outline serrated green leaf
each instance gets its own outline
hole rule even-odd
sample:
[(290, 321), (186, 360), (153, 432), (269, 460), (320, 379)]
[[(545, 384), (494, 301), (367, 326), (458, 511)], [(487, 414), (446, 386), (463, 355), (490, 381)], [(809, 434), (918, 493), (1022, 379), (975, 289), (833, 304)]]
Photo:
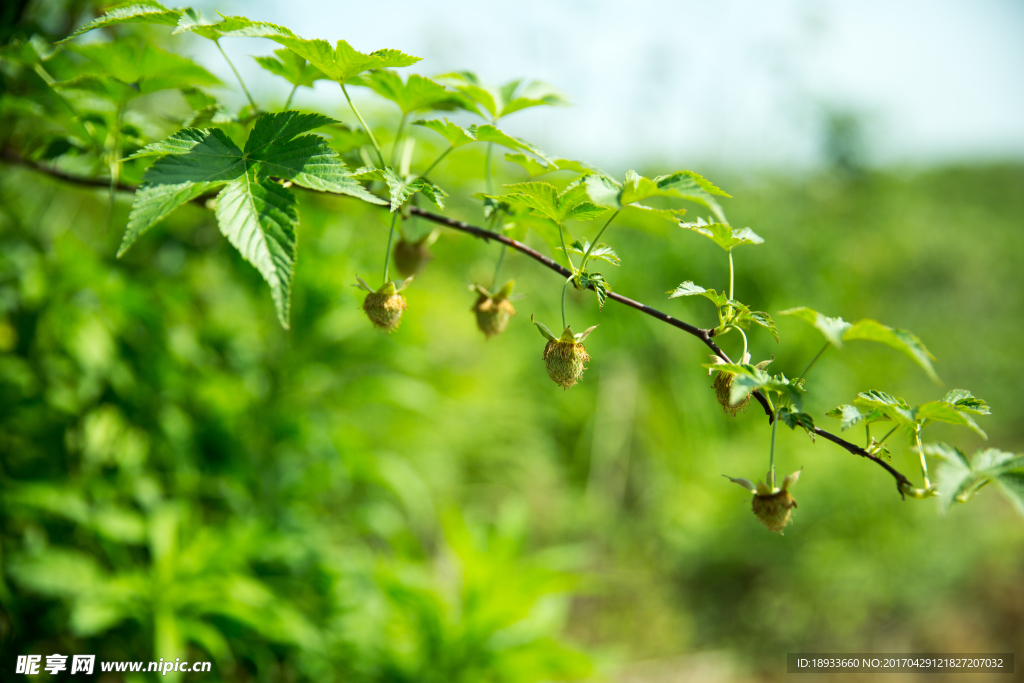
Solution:
[(292, 112), (261, 115), (257, 120), (242, 151), (219, 129), (186, 129), (141, 150), (139, 156), (161, 155), (145, 173), (134, 201), (125, 236), (118, 254), (122, 255), (143, 232), (189, 200), (226, 185), (218, 196), (216, 213), (221, 231), (251, 264), (256, 267), (270, 285), (279, 319), (287, 328), (291, 285), (295, 255), (295, 230), (298, 219), (293, 194), (273, 181), (278, 178), (317, 190), (347, 194), (378, 204), (385, 203), (357, 183), (335, 151), (320, 137), (302, 133), (337, 122), (325, 116)]
[(692, 230), (709, 238), (726, 251), (730, 251), (737, 246), (748, 244), (762, 244), (764, 240), (748, 228), (737, 229), (724, 223), (714, 222), (706, 222), (701, 217), (695, 222), (680, 222), (679, 227), (685, 229)]
[(275, 56), (259, 56), (253, 57), (259, 65), (266, 70), (285, 79), (294, 86), (311, 87), (316, 81), (328, 78), (323, 72), (309, 63), (306, 59), (286, 48), (282, 48), (274, 51)]
[(136, 0), (111, 7), (101, 16), (87, 23), (58, 44), (94, 29), (133, 23), (147, 23), (174, 26), (178, 23), (181, 14), (180, 10), (167, 8), (158, 2), (151, 0)]
[[(629, 170), (621, 184), (603, 174), (594, 174), (584, 181), (591, 198), (596, 204), (616, 209), (633, 206), (638, 202), (651, 197), (662, 197), (679, 198), (698, 203), (712, 209), (723, 223), (724, 218), (719, 204), (713, 199), (712, 195), (730, 196), (702, 177), (689, 171), (682, 171), (649, 179)], [(654, 211), (649, 207), (639, 207)]]
[(282, 26), (266, 22), (255, 21), (243, 16), (227, 16), (211, 22), (206, 21), (197, 10), (190, 9), (183, 9), (172, 35), (187, 32), (195, 33), (206, 39), (216, 41), (223, 37), (260, 37), (273, 39), (284, 38), (297, 38), (290, 30)]
[(891, 328), (874, 320), (864, 319), (855, 323), (842, 334), (845, 341), (858, 339), (878, 342), (889, 346), (903, 353), (916, 362), (928, 375), (932, 380), (938, 383), (939, 379), (933, 368), (932, 363), (935, 359), (923, 344), (920, 339), (910, 332), (905, 330)]
[(944, 401), (931, 401), (918, 406), (915, 412), (916, 420), (926, 426), (929, 422), (941, 422), (968, 427), (977, 434), (987, 439), (987, 435), (970, 415), (957, 409), (955, 405)]
[(387, 49), (378, 50), (368, 54), (357, 51), (344, 40), (339, 40), (333, 49), (327, 41), (319, 39), (309, 40), (290, 35), (269, 36), (273, 40), (296, 53), (333, 80), (343, 84), (367, 70), (403, 67), (417, 63), (421, 58), (408, 55), (397, 50)]
[(891, 419), (882, 411), (878, 409), (871, 409), (864, 411), (857, 407), (849, 404), (844, 404), (827, 412), (826, 416), (841, 420), (841, 430), (844, 431), (859, 423), (864, 422), (868, 424), (881, 421), (890, 421)]
[[(94, 82), (114, 80), (124, 87), (119, 91), (132, 96), (147, 94), (165, 89), (219, 86), (220, 80), (196, 63), (184, 57), (159, 49), (155, 45), (129, 38), (123, 38), (115, 41), (71, 46), (66, 48), (88, 59), (90, 63), (82, 66), (84, 76), (91, 76)], [(82, 79), (76, 79), (67, 84), (63, 87), (84, 83)]]
[(413, 122), (413, 124), (427, 128), (436, 132), (443, 136), (449, 143), (453, 147), (458, 147), (477, 141), (475, 134), (445, 119), (441, 120), (434, 119), (430, 120), (421, 120)]
[(584, 239), (575, 241), (567, 247), (567, 250), (580, 256), (584, 256), (590, 250), (589, 258), (603, 260), (613, 265), (617, 266), (621, 264), (621, 260), (612, 247), (603, 243), (596, 245), (591, 251), (591, 245), (588, 240)]
[(699, 295), (703, 296), (713, 302), (719, 309), (729, 303), (729, 300), (725, 293), (720, 293), (715, 290), (708, 290), (695, 284), (691, 281), (685, 281), (669, 294), (671, 299), (687, 296)]
[(978, 451), (969, 462), (962, 452), (942, 444), (929, 444), (924, 447), (925, 454), (941, 457), (943, 462), (939, 465), (937, 476), (940, 496), (940, 509), (946, 511), (955, 502), (965, 502), (988, 483), (994, 483), (1020, 514), (1024, 515), (1024, 456), (993, 449)]
[(565, 97), (551, 86), (541, 82), (532, 82), (524, 85), (522, 80), (512, 80), (499, 89), (486, 85), (472, 72), (463, 71), (443, 74), (434, 79), (447, 84), (466, 96), (469, 101), (475, 103), (478, 107), (464, 107), (483, 117), (480, 107), (487, 113), (492, 121), (512, 113), (534, 106), (567, 104)]
[(230, 182), (217, 197), (216, 214), (220, 230), (247, 261), (257, 268), (270, 287), (278, 317), (283, 327), (289, 328), (290, 297), (296, 254), (296, 232), (298, 217), (295, 198), (290, 192), (267, 179), (258, 180), (250, 173), (243, 178)]
[(581, 289), (592, 289), (596, 293), (599, 305), (599, 309), (602, 309), (608, 295), (610, 288), (601, 273), (595, 273), (581, 272), (577, 278), (578, 284)]
[(524, 182), (505, 186), (510, 192), (504, 195), (488, 196), (495, 200), (525, 206), (559, 225), (570, 219), (589, 220), (605, 214), (607, 209), (595, 205), (588, 200), (587, 195), (580, 186), (567, 188), (560, 194), (552, 184), (539, 181)]
[(365, 75), (354, 83), (364, 85), (383, 97), (395, 103), (405, 115), (418, 111), (433, 110), (450, 110), (457, 107), (460, 96), (455, 93), (448, 91), (446, 87), (428, 78), (413, 74), (404, 83), (397, 73), (387, 70), (376, 70)]
[(818, 312), (806, 307), (797, 307), (782, 311), (778, 314), (795, 317), (809, 323), (821, 332), (829, 342), (838, 348), (842, 347), (844, 333), (850, 328), (851, 324), (846, 322), (841, 318), (833, 318), (825, 316)]
[(437, 186), (422, 178), (417, 178), (408, 182), (399, 177), (390, 167), (386, 167), (382, 170), (375, 170), (388, 186), (390, 194), (390, 211), (397, 211), (414, 193), (421, 192), (425, 195), (442, 210), (444, 206), (443, 200), (448, 195)]
[(738, 313), (735, 319), (735, 324), (742, 326), (745, 330), (749, 323), (754, 323), (767, 329), (779, 343), (780, 342), (776, 324), (769, 314), (759, 311), (751, 311), (744, 305), (739, 302), (731, 301), (730, 304), (735, 306), (739, 304)]
[(788, 426), (792, 429), (799, 427), (803, 428), (808, 434), (813, 442), (815, 440), (814, 423), (813, 418), (807, 413), (785, 409), (780, 409), (777, 416)]
[(499, 144), (513, 150), (522, 150), (530, 152), (545, 161), (550, 163), (552, 161), (548, 155), (538, 148), (525, 140), (508, 135), (492, 125), (488, 124), (487, 125), (471, 126), (470, 131), (478, 141)]
[(854, 405), (879, 410), (892, 420), (905, 425), (914, 425), (916, 421), (915, 412), (904, 399), (876, 390), (866, 392), (860, 392), (854, 402)]
[(531, 178), (551, 172), (561, 170), (553, 163), (546, 163), (521, 153), (506, 153), (505, 159), (522, 167), (529, 174)]
[(961, 389), (955, 389), (948, 392), (943, 400), (953, 405), (962, 412), (980, 415), (987, 415), (991, 414), (990, 408), (985, 401), (974, 396), (969, 390)]

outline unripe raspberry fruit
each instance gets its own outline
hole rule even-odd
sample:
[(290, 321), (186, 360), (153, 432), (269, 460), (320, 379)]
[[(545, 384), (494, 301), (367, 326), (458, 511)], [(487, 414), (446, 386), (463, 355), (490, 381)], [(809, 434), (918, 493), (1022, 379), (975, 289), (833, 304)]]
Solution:
[(471, 310), (475, 313), (478, 328), (489, 338), (502, 332), (506, 329), (510, 318), (517, 313), (509, 300), (514, 286), (514, 281), (510, 281), (497, 293), (492, 295), (480, 285), (476, 285), (472, 288), (480, 295)]
[[(718, 401), (726, 412), (736, 416), (746, 408), (750, 401), (751, 393), (746, 394), (738, 403), (731, 403), (731, 393), (735, 375), (729, 372), (718, 372), (712, 386)], [(767, 360), (757, 364), (755, 367), (760, 370), (765, 368), (772, 360)], [(724, 363), (717, 355), (710, 356), (714, 362), (719, 364)], [(750, 359), (749, 354), (745, 354), (741, 360), (743, 364), (749, 363)], [(714, 370), (710, 368), (709, 373)]]
[(400, 274), (404, 277), (410, 277), (418, 274), (433, 258), (426, 239), (413, 242), (408, 241), (403, 237), (396, 244), (393, 254), (393, 262)]
[(755, 515), (767, 529), (774, 532), (781, 533), (786, 525), (790, 522), (791, 510), (797, 506), (796, 502), (788, 491), (783, 490), (771, 495), (755, 495), (752, 502), (752, 508)]
[(549, 377), (557, 384), (566, 389), (574, 385), (580, 380), (585, 369), (585, 365), (590, 359), (583, 344), (572, 341), (563, 341), (559, 339), (548, 341), (544, 349), (543, 357)]
[(596, 326), (590, 328), (575, 336), (570, 327), (566, 327), (561, 336), (557, 338), (541, 323), (533, 321), (541, 332), (548, 340), (543, 353), (543, 357), (549, 377), (557, 384), (565, 389), (575, 385), (581, 378), (585, 368), (585, 363), (589, 362), (590, 358), (586, 351), (582, 342)]
[(768, 530), (781, 534), (784, 528), (791, 520), (791, 511), (798, 505), (788, 490), (799, 478), (801, 471), (797, 471), (784, 478), (781, 488), (773, 488), (762, 482), (755, 484), (746, 479), (726, 477), (730, 480), (755, 494), (752, 503), (752, 509), (755, 515)]
[(401, 321), (402, 315), (407, 306), (406, 300), (399, 292), (403, 290), (408, 282), (408, 278), (399, 288), (392, 282), (385, 283), (379, 290), (373, 290), (361, 279), (357, 278), (364, 289), (368, 292), (364, 300), (362, 308), (375, 327), (389, 333), (397, 329)]

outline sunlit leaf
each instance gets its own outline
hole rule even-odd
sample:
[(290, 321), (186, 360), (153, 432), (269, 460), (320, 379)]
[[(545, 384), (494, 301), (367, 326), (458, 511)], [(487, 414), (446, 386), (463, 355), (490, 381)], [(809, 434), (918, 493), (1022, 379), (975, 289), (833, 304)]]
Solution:
[(726, 251), (731, 251), (734, 247), (746, 244), (762, 244), (764, 240), (747, 227), (738, 229), (724, 223), (714, 222), (707, 223), (701, 217), (695, 222), (680, 222), (679, 227), (697, 232), (709, 238)]
[(326, 75), (298, 54), (286, 48), (274, 50), (274, 56), (259, 56), (253, 57), (260, 66), (268, 71), (285, 79), (294, 86), (312, 87), (315, 82), (324, 79), (328, 79)]

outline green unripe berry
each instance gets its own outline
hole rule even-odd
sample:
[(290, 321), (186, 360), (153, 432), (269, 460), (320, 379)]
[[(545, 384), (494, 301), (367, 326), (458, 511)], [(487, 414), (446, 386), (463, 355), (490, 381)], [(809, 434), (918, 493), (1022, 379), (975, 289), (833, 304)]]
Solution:
[(426, 239), (413, 242), (407, 240), (403, 237), (396, 244), (393, 254), (393, 262), (399, 272), (404, 278), (411, 277), (419, 273), (433, 258), (428, 246)]
[(752, 508), (755, 515), (767, 529), (774, 532), (781, 533), (786, 525), (791, 521), (791, 512), (793, 508), (797, 507), (797, 503), (789, 492), (784, 489), (773, 494), (767, 495), (755, 495), (752, 502)]
[(545, 347), (543, 355), (549, 377), (557, 384), (565, 389), (575, 385), (581, 378), (585, 369), (585, 365), (590, 359), (582, 343), (558, 339), (548, 341)]
[(478, 298), (471, 310), (475, 313), (478, 328), (489, 338), (503, 332), (507, 327), (511, 317), (517, 313), (509, 300), (514, 287), (514, 281), (510, 281), (495, 294), (491, 294), (480, 285), (475, 285), (471, 288), (479, 294)]
[(389, 333), (398, 328), (404, 311), (407, 307), (406, 301), (402, 295), (398, 293), (394, 284), (389, 282), (378, 290), (367, 293), (363, 306), (363, 310), (375, 327)]

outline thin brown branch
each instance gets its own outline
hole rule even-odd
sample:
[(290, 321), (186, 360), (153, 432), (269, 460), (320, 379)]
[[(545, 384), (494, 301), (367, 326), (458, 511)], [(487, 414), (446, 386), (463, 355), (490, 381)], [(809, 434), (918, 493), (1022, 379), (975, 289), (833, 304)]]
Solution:
[[(469, 234), (489, 242), (494, 241), (504, 244), (535, 260), (564, 278), (570, 277), (572, 273), (552, 259), (524, 244), (500, 234), (460, 221), (433, 213), (411, 205), (408, 210), (411, 214), (445, 227)], [(700, 340), (718, 356), (727, 362), (732, 361), (712, 339), (713, 331), (695, 326), (642, 303), (611, 291), (608, 298), (682, 330)], [(72, 175), (50, 166), (25, 159), (10, 149), (4, 149), (2, 157), (5, 162), (22, 166), (79, 186), (109, 189), (109, 180)], [(882, 467), (895, 478), (898, 490), (902, 498), (904, 487), (912, 487), (911, 482), (902, 474), (887, 463), (858, 446), (816, 426), (815, 434), (838, 445), (853, 454), (869, 459)], [(765, 396), (755, 390), (753, 396), (763, 407), (770, 423), (776, 418)], [(137, 187), (119, 182), (115, 187), (119, 191), (134, 192)], [(209, 197), (201, 196), (192, 201), (205, 205)]]

